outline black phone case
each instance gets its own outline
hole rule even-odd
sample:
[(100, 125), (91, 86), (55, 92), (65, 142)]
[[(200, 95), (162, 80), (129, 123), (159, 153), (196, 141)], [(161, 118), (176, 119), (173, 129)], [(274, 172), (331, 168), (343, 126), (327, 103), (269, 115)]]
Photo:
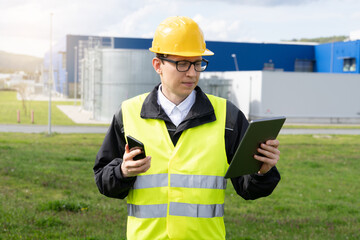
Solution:
[(129, 135), (128, 134), (127, 139), (130, 151), (138, 148), (142, 150), (142, 152), (134, 157), (133, 160), (137, 160), (142, 159), (146, 157), (144, 144), (138, 140), (133, 137)]

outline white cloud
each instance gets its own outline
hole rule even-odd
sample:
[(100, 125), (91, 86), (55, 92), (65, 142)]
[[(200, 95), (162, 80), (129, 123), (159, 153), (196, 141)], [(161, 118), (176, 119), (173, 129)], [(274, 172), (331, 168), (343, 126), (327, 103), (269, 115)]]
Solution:
[(104, 30), (99, 32), (100, 35), (114, 36), (125, 37), (133, 37), (152, 38), (158, 24), (166, 18), (170, 16), (178, 15), (179, 9), (179, 3), (175, 1), (161, 2), (163, 1), (154, 0), (149, 2), (145, 2), (137, 8), (132, 11), (128, 11), (127, 13), (120, 16), (108, 25), (104, 26)]
[(290, 5), (302, 5), (317, 1), (320, 1), (318, 0), (258, 0), (248, 1), (244, 0), (240, 2), (242, 2), (246, 3), (251, 2), (255, 5), (272, 6)]
[[(54, 41), (63, 40), (66, 34), (115, 36), (124, 37), (139, 37), (152, 38), (158, 24), (167, 17), (179, 15), (191, 17), (198, 22), (204, 33), (206, 40), (233, 41), (278, 41), (282, 39), (288, 39), (304, 37), (316, 37), (348, 34), (353, 30), (358, 29), (360, 1), (356, 0), (301, 0), (297, 1), (293, 0), (185, 0), (181, 1), (173, 0), (139, 0), (135, 1), (121, 0), (30, 0), (14, 0), (8, 1), (0, 0), (0, 50), (7, 50), (16, 48), (16, 44), (24, 51), (26, 46), (29, 53), (39, 48), (35, 47), (37, 39), (39, 46), (48, 46), (43, 42), (48, 42), (50, 27), (50, 12), (54, 13), (53, 21)], [(8, 46), (13, 41), (12, 48)]]
[(1, 37), (0, 40), (0, 45), (2, 48), (2, 50), (12, 53), (20, 54), (24, 54), (39, 57), (43, 57), (45, 52), (49, 49), (50, 43), (50, 42), (51, 41), (42, 39), (26, 38), (27, 39), (16, 37)]
[[(50, 16), (48, 13), (47, 15), (42, 12), (42, 7), (36, 3), (27, 3), (25, 4), (9, 7), (5, 11), (3, 10), (0, 11), (1, 17), (0, 26), (0, 31), (3, 36), (5, 35), (10, 37), (29, 37), (33, 38), (39, 35), (43, 36), (44, 28), (43, 29), (44, 24), (38, 24), (44, 22), (49, 22)], [(28, 10), (31, 9), (31, 11)]]
[(286, 5), (302, 5), (316, 1), (320, 1), (318, 0), (201, 0), (199, 1), (216, 2), (221, 2), (236, 5), (244, 5), (261, 6), (265, 6), (270, 7)]
[(231, 21), (222, 19), (211, 18), (207, 18), (200, 14), (197, 14), (193, 19), (197, 22), (204, 33), (206, 41), (207, 40), (227, 40), (239, 33), (241, 33), (241, 24), (240, 20)]
[(121, 37), (132, 37), (138, 35), (141, 30), (144, 26), (145, 25), (147, 25), (146, 20), (148, 16), (152, 14), (156, 10), (153, 6), (147, 5), (148, 6), (144, 6), (137, 10), (128, 14), (120, 19), (117, 19), (118, 21), (105, 27), (106, 29), (105, 31), (101, 32), (100, 31), (100, 35), (123, 36)]

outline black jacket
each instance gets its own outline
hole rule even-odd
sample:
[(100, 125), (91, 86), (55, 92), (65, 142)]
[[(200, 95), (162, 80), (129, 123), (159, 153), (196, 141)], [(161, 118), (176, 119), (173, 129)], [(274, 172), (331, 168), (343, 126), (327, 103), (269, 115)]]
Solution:
[[(95, 179), (99, 192), (109, 197), (124, 199), (127, 195), (134, 183), (137, 177), (126, 178), (122, 176), (121, 169), (122, 158), (125, 150), (125, 140), (121, 108), (114, 116), (102, 145), (97, 155), (94, 167)], [(142, 107), (141, 114), (142, 118), (160, 119), (165, 121), (170, 136), (175, 146), (180, 136), (184, 130), (214, 121), (216, 120), (213, 108), (209, 100), (199, 87), (196, 87), (196, 100), (190, 111), (184, 120), (176, 128), (162, 108), (157, 104), (157, 86), (147, 97), (144, 102)], [(270, 195), (280, 180), (280, 174), (274, 166), (269, 172), (263, 175), (253, 174), (230, 179), (238, 195), (246, 199), (254, 199)], [(242, 112), (234, 105), (229, 101), (227, 101), (225, 139), (226, 153), (229, 164), (248, 126), (248, 122)]]

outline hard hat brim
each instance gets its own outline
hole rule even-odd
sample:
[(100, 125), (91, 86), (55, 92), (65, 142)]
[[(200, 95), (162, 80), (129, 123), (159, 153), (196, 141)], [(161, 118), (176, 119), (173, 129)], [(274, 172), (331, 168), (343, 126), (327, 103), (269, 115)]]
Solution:
[(211, 56), (215, 54), (207, 48), (203, 53), (195, 52), (190, 52), (192, 51), (186, 52), (174, 52), (156, 51), (155, 49), (151, 48), (149, 48), (150, 51), (156, 53), (169, 55), (182, 56), (187, 57), (204, 56)]

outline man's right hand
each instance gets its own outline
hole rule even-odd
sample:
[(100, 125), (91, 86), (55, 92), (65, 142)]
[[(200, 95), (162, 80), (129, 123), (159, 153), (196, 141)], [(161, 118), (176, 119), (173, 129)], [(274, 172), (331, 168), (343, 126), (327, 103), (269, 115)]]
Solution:
[(146, 156), (146, 158), (137, 160), (133, 160), (133, 158), (137, 155), (141, 153), (141, 150), (139, 149), (134, 150), (130, 152), (128, 144), (126, 144), (125, 148), (125, 152), (123, 156), (123, 161), (121, 166), (121, 170), (124, 177), (132, 177), (145, 172), (150, 168), (151, 158), (151, 156)]

